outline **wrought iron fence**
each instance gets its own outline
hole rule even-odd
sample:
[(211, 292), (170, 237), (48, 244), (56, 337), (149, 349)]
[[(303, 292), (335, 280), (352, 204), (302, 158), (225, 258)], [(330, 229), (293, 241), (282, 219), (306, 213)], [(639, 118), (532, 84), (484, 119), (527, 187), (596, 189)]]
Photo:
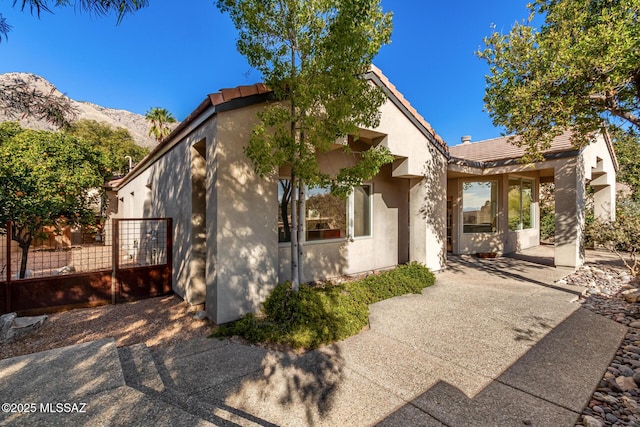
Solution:
[(168, 218), (146, 219), (114, 219), (99, 227), (87, 227), (79, 229), (43, 229), (34, 243), (27, 251), (22, 251), (17, 242), (11, 240), (11, 225), (7, 225), (5, 235), (0, 235), (0, 314), (12, 311), (36, 314), (82, 306), (90, 306), (146, 298), (170, 293), (172, 288), (172, 220)]
[(117, 268), (126, 268), (159, 265), (163, 265), (167, 263), (167, 219), (126, 219), (118, 221), (118, 229), (116, 233), (118, 240), (117, 244), (119, 249), (118, 263)]
[(112, 268), (112, 251), (110, 243), (111, 222), (97, 226), (68, 226), (60, 228), (50, 227), (44, 227), (38, 232), (36, 237), (28, 248), (23, 248), (15, 241), (10, 238), (10, 227), (7, 227), (8, 233), (0, 237), (0, 280), (18, 280), (66, 275), (75, 273), (108, 270)]

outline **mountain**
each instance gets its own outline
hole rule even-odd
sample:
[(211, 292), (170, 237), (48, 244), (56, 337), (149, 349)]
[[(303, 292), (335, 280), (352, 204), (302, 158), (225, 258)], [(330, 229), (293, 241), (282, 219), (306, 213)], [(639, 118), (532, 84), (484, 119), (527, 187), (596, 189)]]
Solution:
[[(149, 125), (144, 116), (124, 110), (107, 108), (83, 101), (70, 100), (77, 113), (77, 119), (93, 120), (106, 123), (114, 127), (121, 127), (127, 129), (137, 144), (144, 147), (151, 148), (157, 144), (156, 140), (148, 135)], [(59, 95), (63, 95), (57, 88), (43, 77), (29, 73), (7, 73), (0, 75), (0, 86), (4, 84), (10, 84), (23, 81), (36, 90), (45, 93), (53, 92)], [(31, 117), (22, 119), (8, 116), (0, 109), (0, 122), (16, 120), (25, 128), (40, 130), (57, 130), (50, 123)]]

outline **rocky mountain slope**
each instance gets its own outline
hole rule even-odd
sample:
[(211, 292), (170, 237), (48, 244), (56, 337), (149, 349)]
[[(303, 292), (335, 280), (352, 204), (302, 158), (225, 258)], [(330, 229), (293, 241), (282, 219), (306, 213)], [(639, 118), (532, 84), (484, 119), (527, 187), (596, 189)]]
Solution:
[[(149, 125), (144, 116), (127, 111), (107, 108), (87, 102), (81, 101), (70, 100), (77, 113), (77, 119), (83, 119), (94, 120), (98, 122), (103, 122), (115, 127), (122, 127), (128, 130), (136, 143), (141, 146), (151, 148), (155, 146), (156, 142), (154, 138), (148, 136)], [(0, 74), (0, 85), (14, 83), (19, 81), (23, 81), (36, 90), (46, 93), (53, 91), (59, 95), (63, 95), (56, 87), (44, 78), (35, 74), (25, 73), (7, 73), (5, 74)], [(43, 130), (56, 130), (50, 123), (32, 117), (28, 117), (23, 119), (19, 117), (10, 117), (0, 110), (0, 122), (12, 120), (18, 120), (23, 127), (32, 129)]]

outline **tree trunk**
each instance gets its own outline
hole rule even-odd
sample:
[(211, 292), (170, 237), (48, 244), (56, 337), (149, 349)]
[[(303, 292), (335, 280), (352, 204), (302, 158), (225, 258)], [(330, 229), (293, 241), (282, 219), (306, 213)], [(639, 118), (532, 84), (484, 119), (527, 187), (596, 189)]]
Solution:
[(289, 205), (291, 198), (291, 181), (287, 185), (285, 180), (280, 180), (280, 184), (283, 189), (283, 196), (280, 202), (281, 215), (283, 220), (284, 237), (284, 241), (290, 241), (291, 237), (291, 230), (289, 220)]
[(33, 239), (33, 233), (25, 226), (17, 226), (14, 221), (12, 224), (11, 236), (12, 240), (16, 241), (21, 249), (22, 253), (19, 275), (17, 276), (21, 279), (25, 278), (27, 267), (29, 249), (32, 243)]
[(299, 283), (298, 256), (299, 245), (298, 240), (298, 231), (299, 225), (297, 213), (298, 206), (297, 205), (297, 183), (295, 174), (292, 171), (291, 178), (292, 191), (291, 194), (291, 201), (292, 207), (291, 212), (292, 216), (291, 225), (292, 232), (291, 233), (291, 278), (292, 288), (295, 292), (299, 290)]
[(304, 274), (304, 262), (303, 258), (304, 254), (304, 244), (306, 240), (305, 236), (306, 222), (306, 194), (305, 183), (301, 180), (299, 183), (299, 195), (298, 199), (299, 207), (298, 223), (299, 221), (298, 232), (298, 249), (297, 253), (298, 273), (298, 283), (305, 283)]
[(26, 274), (28, 257), (28, 253), (30, 245), (20, 245), (20, 247), (22, 251), (22, 255), (20, 269), (19, 276), (17, 276), (21, 279), (24, 279)]

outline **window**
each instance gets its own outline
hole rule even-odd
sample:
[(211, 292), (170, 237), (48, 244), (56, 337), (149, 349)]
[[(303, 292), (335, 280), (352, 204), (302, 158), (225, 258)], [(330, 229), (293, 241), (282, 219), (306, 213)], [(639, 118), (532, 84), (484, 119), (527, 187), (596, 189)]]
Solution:
[(353, 220), (353, 231), (352, 235), (355, 237), (370, 236), (371, 234), (371, 185), (363, 185), (354, 188), (352, 195), (353, 202), (349, 205), (353, 207), (353, 211), (350, 216)]
[(331, 194), (330, 189), (326, 187), (322, 188), (314, 187), (316, 188), (308, 188), (306, 194), (306, 212), (305, 235), (307, 241), (322, 240), (347, 237), (347, 208), (346, 201), (337, 196)]
[(491, 233), (497, 231), (497, 198), (498, 186), (496, 181), (487, 181), (483, 182), (467, 182), (463, 183), (463, 233)]
[[(372, 188), (369, 183), (355, 188), (346, 200), (331, 194), (329, 187), (317, 187), (307, 188), (306, 199), (305, 239), (311, 241), (346, 238), (350, 236), (357, 237), (371, 236), (371, 200)], [(278, 186), (278, 230), (279, 242), (289, 242), (291, 238), (291, 182), (287, 179), (280, 179)]]
[(533, 181), (519, 178), (509, 178), (508, 208), (508, 214), (509, 230), (512, 231), (534, 228), (533, 199)]

